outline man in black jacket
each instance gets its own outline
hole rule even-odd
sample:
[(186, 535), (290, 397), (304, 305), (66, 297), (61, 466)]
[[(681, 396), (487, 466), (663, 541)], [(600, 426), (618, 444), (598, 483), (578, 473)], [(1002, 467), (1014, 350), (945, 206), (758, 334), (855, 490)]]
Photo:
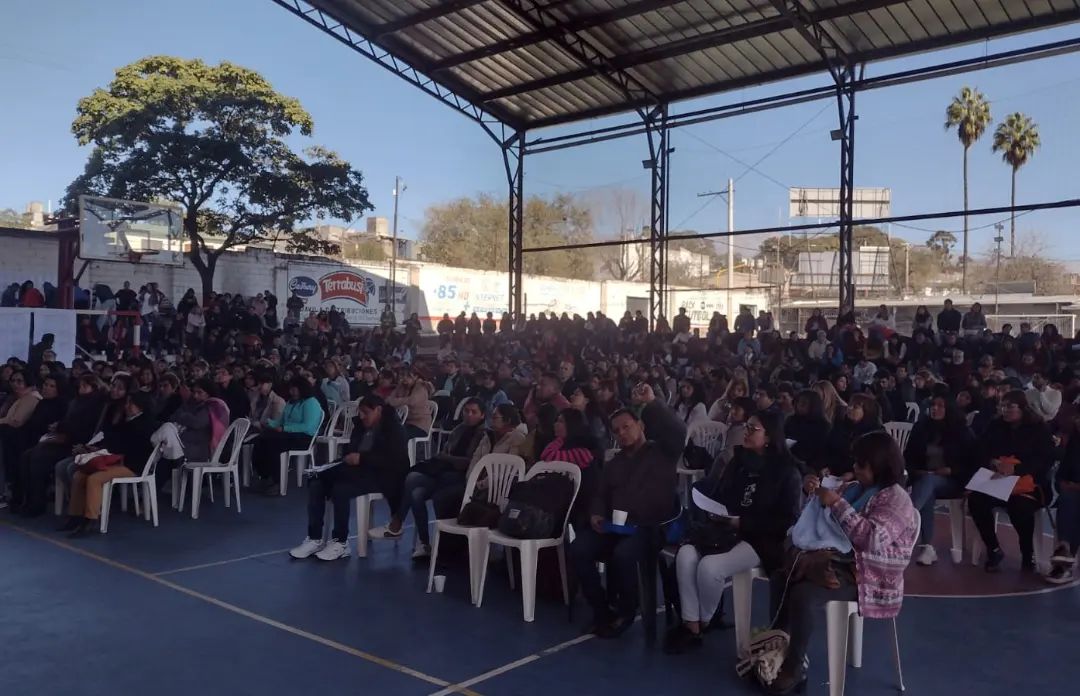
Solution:
[(961, 313), (953, 307), (953, 303), (951, 299), (945, 299), (943, 309), (938, 315), (936, 321), (939, 335), (947, 333), (956, 333), (960, 330), (962, 319)]
[(62, 531), (69, 531), (72, 538), (83, 536), (92, 531), (98, 520), (101, 512), (103, 489), (105, 483), (114, 479), (140, 475), (154, 449), (150, 438), (159, 426), (150, 414), (152, 399), (150, 394), (143, 392), (134, 392), (127, 397), (125, 408), (125, 421), (106, 431), (102, 443), (102, 450), (122, 457), (121, 463), (97, 471), (91, 462), (88, 466), (78, 468), (72, 478), (72, 487), (69, 505), (69, 518)]
[[(646, 440), (642, 422), (631, 410), (619, 410), (612, 416), (612, 429), (620, 450), (604, 467), (590, 507), (590, 527), (580, 532), (571, 547), (571, 555), (584, 596), (592, 608), (594, 616), (589, 631), (603, 638), (616, 638), (632, 624), (638, 608), (638, 564), (647, 549), (647, 540), (637, 529), (655, 526), (671, 517), (675, 510), (677, 479), (674, 460), (667, 456), (656, 443)], [(608, 577), (617, 593), (617, 608), (613, 615), (595, 563), (602, 560), (608, 563)]]

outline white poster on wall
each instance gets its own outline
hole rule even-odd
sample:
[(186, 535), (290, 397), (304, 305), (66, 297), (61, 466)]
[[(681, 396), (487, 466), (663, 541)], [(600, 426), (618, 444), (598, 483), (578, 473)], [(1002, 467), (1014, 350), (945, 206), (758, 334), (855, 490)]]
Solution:
[[(677, 315), (680, 308), (686, 308), (687, 313), (690, 317), (691, 327), (701, 329), (703, 336), (708, 327), (714, 312), (726, 315), (726, 291), (711, 290), (707, 291), (671, 292), (671, 312), (673, 316)], [(729, 316), (729, 321), (733, 320)]]
[(290, 265), (288, 271), (288, 289), (290, 296), (294, 294), (305, 302), (300, 318), (306, 317), (308, 311), (328, 311), (333, 308), (343, 313), (350, 325), (378, 325), (383, 307), (378, 302), (378, 289), (386, 280), (363, 269), (353, 268), (339, 268), (328, 272), (320, 268)]
[(70, 366), (75, 358), (76, 352), (76, 314), (73, 310), (59, 309), (33, 309), (33, 332), (32, 343), (38, 343), (43, 335), (51, 333), (54, 337), (53, 349), (58, 360), (66, 366)]
[(463, 312), (468, 316), (475, 312), (482, 318), (489, 312), (499, 318), (508, 308), (508, 295), (507, 274), (488, 271), (475, 271), (442, 267), (425, 267), (420, 270), (416, 310), (422, 321), (437, 322), (445, 313), (452, 318)]
[(10, 358), (14, 357), (24, 362), (28, 360), (31, 335), (31, 316), (32, 310), (21, 308), (0, 308), (0, 323), (4, 327), (0, 334), (0, 361), (6, 362)]

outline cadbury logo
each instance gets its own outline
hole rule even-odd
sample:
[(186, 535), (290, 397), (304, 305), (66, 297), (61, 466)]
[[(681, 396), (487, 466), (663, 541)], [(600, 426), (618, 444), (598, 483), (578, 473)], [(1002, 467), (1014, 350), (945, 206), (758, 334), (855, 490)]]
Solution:
[(323, 276), (319, 282), (321, 289), (321, 298), (323, 302), (334, 299), (348, 299), (363, 305), (367, 304), (368, 296), (374, 292), (375, 286), (371, 279), (351, 272), (341, 271)]
[(304, 276), (298, 276), (290, 279), (289, 284), (289, 291), (301, 297), (311, 297), (317, 292), (318, 286), (314, 279)]

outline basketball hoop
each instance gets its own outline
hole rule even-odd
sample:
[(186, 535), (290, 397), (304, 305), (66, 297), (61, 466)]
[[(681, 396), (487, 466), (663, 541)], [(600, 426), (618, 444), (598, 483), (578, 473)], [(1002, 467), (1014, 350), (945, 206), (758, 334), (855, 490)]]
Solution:
[(129, 262), (134, 263), (140, 263), (144, 257), (157, 255), (160, 251), (156, 250), (146, 250), (138, 251), (131, 249), (127, 249), (126, 255)]

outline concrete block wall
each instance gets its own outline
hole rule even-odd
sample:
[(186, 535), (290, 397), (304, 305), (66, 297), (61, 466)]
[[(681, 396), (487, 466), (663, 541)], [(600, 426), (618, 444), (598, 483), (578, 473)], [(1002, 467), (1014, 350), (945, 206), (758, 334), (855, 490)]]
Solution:
[(33, 235), (7, 235), (0, 237), (0, 288), (5, 288), (12, 283), (20, 283), (30, 279), (39, 289), (47, 281), (55, 285), (56, 281), (58, 246), (54, 237), (33, 233)]
[[(411, 285), (405, 310), (436, 321), (445, 312), (453, 316), (463, 309), (495, 309), (508, 304), (507, 273), (499, 271), (449, 268), (435, 264), (410, 263), (399, 266), (398, 279)], [(378, 278), (389, 277), (387, 264), (354, 265), (326, 259), (280, 255), (268, 250), (251, 249), (240, 252), (227, 252), (219, 259), (214, 278), (214, 291), (250, 296), (271, 289), (283, 303), (287, 299), (289, 268), (315, 279), (340, 268), (356, 267)], [(548, 310), (582, 313), (600, 308), (617, 321), (628, 308), (648, 311), (648, 284), (612, 281), (594, 282), (527, 276), (523, 279), (529, 313)], [(78, 283), (86, 289), (101, 282), (116, 291), (128, 280), (134, 289), (153, 281), (176, 303), (189, 287), (201, 295), (201, 281), (190, 261), (179, 267), (121, 261), (90, 261)], [(0, 287), (30, 279), (39, 287), (46, 281), (56, 284), (57, 244), (54, 236), (39, 232), (4, 231), (0, 236)], [(705, 325), (713, 310), (725, 311), (726, 293), (722, 290), (707, 290), (686, 294), (673, 291), (669, 299), (674, 315), (676, 307), (688, 304), (701, 311)], [(747, 304), (761, 310), (769, 308), (768, 294), (761, 291), (735, 290), (733, 305)]]

